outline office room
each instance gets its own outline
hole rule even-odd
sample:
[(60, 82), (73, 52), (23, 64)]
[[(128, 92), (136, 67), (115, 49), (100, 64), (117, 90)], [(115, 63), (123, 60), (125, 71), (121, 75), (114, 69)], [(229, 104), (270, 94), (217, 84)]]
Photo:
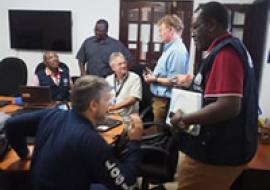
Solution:
[[(68, 69), (63, 69), (69, 79), (65, 80), (70, 86), (62, 91), (61, 97), (54, 96), (53, 99), (59, 102), (56, 107), (68, 112), (72, 111), (69, 101), (72, 101), (73, 105), (80, 105), (73, 102), (73, 100), (80, 101), (76, 98), (76, 94), (81, 90), (79, 85), (82, 85), (84, 81), (79, 79), (78, 83), (74, 84), (75, 80), (84, 73), (92, 75), (91, 70), (87, 67), (87, 63), (82, 64), (82, 57), (90, 55), (81, 56), (79, 50), (84, 49), (83, 45), (86, 39), (92, 36), (97, 36), (98, 24), (105, 24), (106, 31), (106, 20), (108, 24), (106, 34), (121, 47), (114, 56), (110, 57), (107, 63), (111, 74), (115, 76), (115, 82), (118, 70), (114, 68), (113, 60), (123, 59), (129, 69), (133, 71), (128, 73), (123, 81), (125, 82), (126, 78), (130, 79), (131, 73), (136, 73), (141, 79), (134, 77), (135, 82), (141, 81), (141, 85), (142, 94), (138, 93), (135, 98), (128, 99), (128, 105), (133, 103), (136, 110), (138, 105), (148, 107), (152, 105), (151, 100), (153, 93), (154, 85), (158, 84), (163, 85), (167, 88), (173, 89), (169, 96), (172, 105), (173, 96), (177, 98), (176, 92), (181, 91), (178, 87), (182, 85), (182, 78), (192, 81), (193, 76), (195, 78), (200, 70), (200, 62), (209, 55), (205, 51), (209, 49), (207, 47), (204, 52), (197, 47), (199, 39), (198, 34), (200, 26), (199, 18), (204, 9), (203, 6), (196, 10), (198, 6), (209, 3), (209, 0), (165, 0), (161, 1), (149, 0), (142, 1), (128, 0), (105, 0), (93, 1), (79, 0), (75, 1), (53, 0), (44, 1), (26, 0), (1, 0), (0, 5), (0, 45), (0, 100), (3, 104), (0, 105), (0, 123), (2, 127), (7, 117), (11, 117), (12, 113), (24, 106), (18, 85), (13, 93), (7, 92), (7, 88), (14, 84), (17, 77), (11, 75), (19, 76), (20, 72), (13, 72), (9, 69), (2, 66), (6, 58), (18, 58), (26, 67), (20, 69), (24, 71), (21, 77), (18, 81), (19, 85), (28, 86), (36, 85), (37, 77), (41, 86), (42, 83), (36, 70), (38, 64), (45, 62), (51, 56), (58, 61), (60, 68), (63, 63)], [(174, 164), (170, 177), (157, 177), (147, 170), (147, 163), (143, 166), (136, 166), (139, 162), (136, 154), (139, 150), (138, 139), (145, 139), (142, 137), (142, 122), (138, 115), (132, 116), (131, 118), (123, 117), (121, 113), (117, 111), (116, 121), (121, 120), (121, 130), (118, 129), (119, 125), (111, 130), (103, 128), (104, 133), (99, 131), (102, 137), (108, 144), (102, 146), (106, 147), (111, 145), (115, 140), (115, 136), (120, 137), (119, 141), (132, 150), (130, 153), (130, 159), (119, 161), (115, 157), (115, 163), (108, 161), (106, 166), (101, 166), (110, 173), (105, 172), (100, 175), (90, 173), (97, 176), (87, 184), (83, 184), (79, 181), (75, 181), (73, 185), (69, 185), (69, 188), (61, 185), (60, 179), (64, 182), (71, 178), (72, 168), (76, 168), (80, 171), (77, 177), (81, 175), (87, 175), (81, 171), (89, 167), (101, 172), (101, 168), (90, 166), (85, 166), (80, 170), (78, 165), (62, 169), (62, 173), (66, 174), (67, 178), (59, 178), (59, 186), (40, 186), (32, 187), (33, 182), (32, 175), (30, 178), (30, 163), (34, 140), (29, 140), (30, 151), (24, 157), (22, 162), (10, 145), (0, 161), (0, 189), (40, 189), (75, 189), (82, 188), (88, 185), (89, 189), (91, 184), (99, 184), (96, 186), (91, 186), (91, 189), (105, 189), (102, 183), (106, 185), (106, 189), (136, 189), (136, 183), (134, 187), (134, 176), (139, 176), (139, 189), (166, 189), (170, 190), (179, 189), (225, 189), (262, 190), (270, 188), (269, 178), (270, 176), (270, 115), (269, 98), (270, 90), (268, 83), (270, 72), (270, 4), (269, 0), (215, 0), (220, 3), (228, 10), (228, 27), (227, 31), (239, 39), (247, 48), (253, 60), (254, 67), (249, 67), (254, 73), (254, 81), (256, 81), (254, 88), (258, 93), (259, 116), (258, 139), (256, 146), (252, 146), (252, 150), (249, 156), (244, 160), (237, 162), (235, 158), (232, 162), (224, 161), (226, 156), (220, 163), (214, 158), (206, 165), (231, 166), (235, 169), (235, 165), (240, 166), (239, 173), (232, 178), (230, 183), (227, 178), (218, 178), (218, 173), (212, 173), (214, 170), (201, 170), (205, 172), (209, 171), (209, 175), (204, 175), (198, 172), (193, 175), (186, 175), (186, 179), (180, 177), (181, 170), (183, 175), (191, 173), (196, 169), (195, 164), (183, 171), (181, 169), (181, 163), (187, 161), (184, 153), (178, 154), (175, 158), (179, 161)], [(170, 75), (166, 78), (161, 75), (155, 75), (156, 71), (155, 68), (166, 46), (167, 41), (162, 41), (161, 29), (162, 23), (167, 21), (157, 22), (167, 14), (177, 15), (176, 23), (180, 17), (180, 26), (181, 34), (175, 38), (181, 39), (180, 43), (185, 47), (188, 56), (185, 70), (178, 73), (179, 78)], [(31, 39), (36, 42), (41, 35), (48, 36), (53, 35), (64, 36), (66, 41), (57, 44), (46, 46), (29, 46), (29, 41), (20, 40), (26, 44), (15, 43), (12, 37), (17, 29), (15, 19), (21, 17), (15, 14), (21, 11), (25, 12), (46, 13), (49, 19), (49, 27), (43, 30), (34, 28), (40, 34)], [(196, 117), (191, 114), (186, 114), (186, 121), (184, 121), (185, 112), (174, 110), (175, 114), (171, 119), (171, 123), (175, 123), (183, 130), (180, 126), (196, 126), (201, 122), (205, 124), (203, 119), (199, 117), (196, 121), (189, 121)], [(47, 163), (45, 167), (36, 161), (34, 170), (36, 179), (42, 175), (49, 175), (50, 167)], [(235, 95), (232, 101), (237, 101), (241, 108), (241, 98), (244, 97), (245, 89), (241, 89), (241, 93), (235, 92), (228, 92)], [(66, 19), (66, 23), (57, 20), (51, 15), (56, 13), (64, 14)], [(130, 124), (139, 128), (132, 131), (131, 134), (126, 132), (123, 126)], [(154, 153), (146, 153), (148, 158), (144, 160), (150, 163), (159, 155)], [(145, 134), (156, 132), (163, 133), (163, 129), (156, 128), (152, 129), (153, 122)], [(203, 175), (206, 181), (212, 179), (211, 183), (204, 183), (196, 179), (195, 175)], [(212, 114), (213, 121), (226, 117), (219, 112)], [(210, 31), (210, 25), (221, 25), (217, 18), (212, 18), (215, 22), (209, 22), (208, 29)], [(154, 169), (158, 174), (162, 175), (162, 165), (156, 165)], [(233, 118), (234, 104), (225, 116)], [(103, 81), (96, 78), (88, 79), (84, 80), (93, 80), (101, 85), (107, 85)], [(168, 104), (166, 110), (166, 122), (170, 121), (168, 110), (172, 107)], [(215, 32), (211, 32), (207, 35), (213, 41), (219, 36), (213, 36)], [(72, 165), (73, 156), (65, 152), (70, 158), (65, 162)], [(37, 173), (39, 167), (49, 171), (38, 175)], [(179, 32), (175, 25), (171, 25), (174, 35)], [(175, 138), (175, 131), (169, 129), (170, 138)], [(41, 182), (48, 184), (52, 178), (43, 178)], [(178, 147), (176, 151), (168, 153), (169, 160), (178, 151)], [(23, 39), (32, 28), (18, 36)], [(131, 59), (127, 58), (126, 52), (121, 49), (127, 49), (130, 53)], [(95, 104), (89, 104), (89, 110), (95, 110)], [(235, 136), (233, 136), (231, 141), (235, 140), (236, 148), (239, 147)], [(220, 170), (220, 176), (226, 176), (226, 171)], [(77, 88), (71, 96), (66, 98), (67, 94), (71, 94), (73, 88)], [(186, 107), (192, 106), (192, 102), (186, 101)], [(105, 106), (103, 105), (98, 112), (104, 112)], [(191, 152), (187, 151), (186, 154), (190, 156), (197, 151)], [(13, 16), (15, 25), (11, 26), (12, 14)], [(231, 150), (233, 146), (228, 146), (223, 150)], [(97, 141), (88, 143), (97, 144), (102, 140), (98, 139)], [(98, 119), (93, 120), (91, 116), (91, 123), (95, 124)], [(223, 99), (222, 96), (214, 96), (215, 99)], [(204, 162), (205, 158), (198, 157), (198, 160)], [(103, 158), (102, 154), (92, 159)], [(68, 116), (63, 116), (64, 120), (69, 121)], [(144, 82), (145, 84), (149, 94), (145, 93), (145, 89)], [(153, 109), (153, 114), (150, 121), (155, 117), (155, 113)], [(112, 106), (108, 108), (114, 113), (114, 109)], [(240, 80), (237, 74), (232, 77)], [(104, 77), (109, 75), (102, 73), (100, 76)], [(126, 138), (130, 138), (130, 142), (125, 142)], [(47, 87), (42, 94), (47, 94)], [(100, 98), (105, 94), (100, 91)], [(44, 96), (37, 96), (40, 101)], [(9, 125), (16, 121), (11, 119)], [(179, 132), (187, 134), (187, 130)], [(105, 151), (103, 152), (99, 150), (100, 153), (109, 154)], [(248, 137), (256, 138), (254, 134)], [(143, 170), (139, 175), (137, 170)], [(155, 143), (158, 144), (159, 140), (155, 139)], [(114, 177), (109, 174), (115, 172)], [(21, 28), (24, 29), (24, 25), (20, 24)], [(187, 178), (192, 179), (190, 184)], [(129, 92), (134, 92), (134, 90), (126, 90)], [(254, 102), (250, 98), (248, 102)], [(246, 81), (243, 76), (242, 82)], [(57, 149), (51, 148), (52, 152)], [(60, 25), (65, 25), (60, 29)], [(89, 113), (84, 112), (84, 116)], [(121, 151), (124, 146), (120, 146)], [(216, 155), (222, 157), (223, 154)], [(60, 172), (55, 169), (55, 173)], [(224, 135), (231, 136), (229, 133)], [(119, 47), (113, 47), (114, 50)], [(178, 163), (178, 169), (175, 167)], [(62, 159), (60, 162), (65, 163)], [(66, 33), (62, 35), (58, 33)], [(112, 130), (114, 134), (112, 138)], [(8, 153), (12, 151), (12, 155)], [(91, 155), (87, 155), (91, 159)], [(228, 183), (226, 187), (225, 181)], [(22, 128), (27, 127), (23, 125)]]

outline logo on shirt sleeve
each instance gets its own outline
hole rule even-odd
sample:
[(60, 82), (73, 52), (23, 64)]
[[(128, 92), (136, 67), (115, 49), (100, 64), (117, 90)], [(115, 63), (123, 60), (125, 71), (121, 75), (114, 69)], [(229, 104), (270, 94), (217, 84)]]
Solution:
[(127, 185), (125, 182), (125, 177), (120, 173), (120, 169), (116, 166), (116, 163), (112, 162), (111, 163), (108, 159), (105, 163), (105, 165), (108, 171), (109, 171), (110, 177), (114, 179), (114, 183), (118, 186), (122, 186), (120, 187), (124, 190), (133, 190), (137, 188), (136, 184), (135, 184), (131, 186)]

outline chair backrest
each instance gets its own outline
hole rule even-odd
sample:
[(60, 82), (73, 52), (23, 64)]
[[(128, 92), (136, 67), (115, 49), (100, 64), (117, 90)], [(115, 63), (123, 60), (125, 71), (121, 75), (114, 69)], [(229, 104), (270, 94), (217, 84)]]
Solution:
[(159, 127), (162, 130), (158, 134), (154, 134), (149, 136), (145, 136), (142, 138), (141, 147), (142, 160), (141, 167), (141, 175), (143, 179), (148, 181), (148, 183), (157, 184), (161, 184), (166, 182), (173, 181), (177, 165), (178, 159), (178, 138), (179, 138), (177, 134), (172, 134), (169, 129), (167, 125), (149, 122), (148, 123), (144, 123), (144, 127), (153, 126)]
[[(35, 69), (35, 74), (37, 74), (40, 70), (44, 70), (45, 68), (45, 64), (42, 62), (38, 64)], [(63, 69), (67, 69), (65, 70), (69, 71), (69, 68), (65, 63), (59, 62), (59, 67)]]
[(27, 83), (27, 67), (24, 61), (21, 59), (14, 57), (8, 57), (4, 59), (3, 59), (0, 64), (0, 95), (12, 96), (16, 96), (19, 95), (19, 86), (22, 85), (26, 85)]
[(142, 90), (143, 94), (142, 95), (142, 99), (139, 104), (139, 111), (141, 115), (143, 112), (143, 121), (153, 121), (153, 116), (151, 104), (153, 95), (150, 90), (150, 88), (149, 84), (146, 83), (143, 78), (143, 72), (146, 66), (141, 64), (135, 64), (129, 69), (132, 71), (137, 74), (141, 77), (142, 85)]

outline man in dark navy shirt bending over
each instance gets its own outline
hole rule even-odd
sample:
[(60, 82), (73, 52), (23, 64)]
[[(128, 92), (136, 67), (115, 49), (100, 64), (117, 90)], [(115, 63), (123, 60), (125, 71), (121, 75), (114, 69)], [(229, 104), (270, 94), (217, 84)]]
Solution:
[(12, 146), (21, 159), (27, 159), (31, 157), (25, 141), (25, 136), (29, 133), (36, 133), (36, 141), (34, 151), (32, 157), (31, 169), (33, 189), (44, 190), (84, 190), (89, 189), (90, 184), (96, 183), (100, 183), (104, 185), (109, 189), (136, 189), (136, 178), (138, 174), (139, 162), (139, 141), (142, 135), (142, 123), (138, 116), (131, 116), (133, 124), (128, 133), (129, 141), (127, 145), (127, 151), (120, 162), (115, 156), (112, 147), (106, 143), (96, 130), (95, 125), (98, 121), (104, 118), (111, 101), (110, 87), (105, 80), (97, 77), (89, 76), (85, 76), (75, 82), (72, 94), (72, 110), (67, 111), (56, 109), (49, 109), (13, 117), (6, 122), (8, 137)]

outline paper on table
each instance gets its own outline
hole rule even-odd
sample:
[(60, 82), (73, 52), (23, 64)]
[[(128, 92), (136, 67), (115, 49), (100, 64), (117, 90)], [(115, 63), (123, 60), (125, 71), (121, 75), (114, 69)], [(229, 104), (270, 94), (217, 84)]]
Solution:
[[(190, 113), (195, 112), (201, 109), (202, 105), (202, 94), (200, 93), (195, 92), (186, 90), (173, 88), (172, 91), (171, 99), (170, 104), (169, 111), (167, 116), (166, 121), (167, 124), (171, 125), (170, 120), (169, 113), (172, 112), (174, 113), (179, 109), (186, 113)], [(198, 135), (200, 129), (200, 125), (190, 125), (187, 132), (191, 133), (193, 135)]]

